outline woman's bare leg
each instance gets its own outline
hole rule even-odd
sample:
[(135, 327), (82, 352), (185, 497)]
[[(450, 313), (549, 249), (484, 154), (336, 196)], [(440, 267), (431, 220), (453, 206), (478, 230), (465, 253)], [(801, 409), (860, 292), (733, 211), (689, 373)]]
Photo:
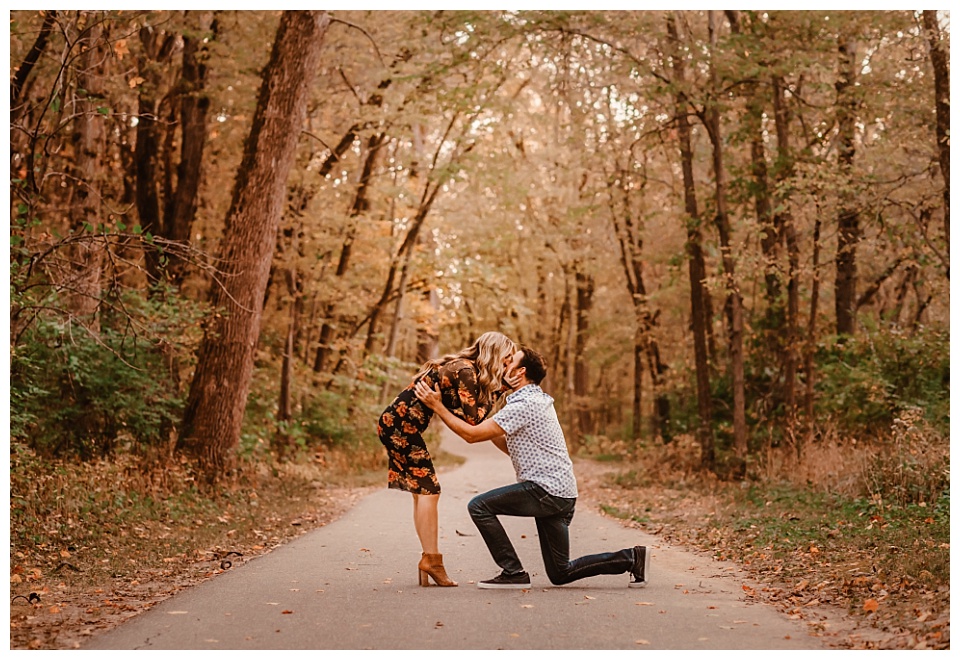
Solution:
[(438, 535), (438, 505), (439, 495), (422, 495), (414, 494), (414, 523), (422, 548), (422, 552), (429, 554), (439, 554)]

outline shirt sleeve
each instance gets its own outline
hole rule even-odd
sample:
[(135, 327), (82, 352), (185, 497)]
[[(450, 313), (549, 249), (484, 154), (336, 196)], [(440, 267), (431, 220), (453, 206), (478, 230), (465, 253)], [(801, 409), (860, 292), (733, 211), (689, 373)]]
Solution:
[(505, 406), (491, 418), (508, 434), (515, 433), (526, 425), (528, 416), (526, 413), (526, 407), (523, 401), (508, 401)]

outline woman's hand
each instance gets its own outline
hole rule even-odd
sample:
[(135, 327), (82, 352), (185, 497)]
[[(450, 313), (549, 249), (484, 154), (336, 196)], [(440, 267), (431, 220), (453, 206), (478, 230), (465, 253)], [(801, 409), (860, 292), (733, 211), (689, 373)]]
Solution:
[(436, 411), (443, 407), (443, 405), (440, 392), (426, 385), (424, 381), (420, 380), (415, 385), (415, 394), (420, 401), (432, 410)]
[(504, 382), (507, 383), (511, 390), (515, 390), (517, 389), (524, 377), (515, 370), (512, 374), (508, 374), (504, 376)]

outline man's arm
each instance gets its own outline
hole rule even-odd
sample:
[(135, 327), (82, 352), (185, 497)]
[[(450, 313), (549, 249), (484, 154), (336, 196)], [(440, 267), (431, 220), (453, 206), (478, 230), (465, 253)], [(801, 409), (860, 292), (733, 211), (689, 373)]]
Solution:
[[(422, 381), (417, 381), (415, 388), (415, 392), (419, 400), (434, 411), (451, 430), (470, 444), (490, 440), (502, 450), (506, 450), (504, 431), (494, 420), (488, 419), (474, 427), (455, 415), (443, 405), (439, 391), (431, 388)], [(498, 436), (503, 438), (503, 447), (495, 440)]]
[(492, 438), (491, 437), (491, 441), (496, 447), (509, 456), (509, 451), (506, 444), (506, 436), (502, 435)]

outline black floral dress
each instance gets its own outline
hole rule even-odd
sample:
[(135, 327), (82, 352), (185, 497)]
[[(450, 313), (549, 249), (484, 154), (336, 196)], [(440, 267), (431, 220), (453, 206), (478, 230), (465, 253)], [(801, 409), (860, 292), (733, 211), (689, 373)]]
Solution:
[[(440, 494), (440, 486), (432, 460), (422, 435), (428, 426), (434, 412), (419, 401), (414, 391), (415, 380), (396, 397), (380, 416), (378, 423), (378, 436), (388, 453), (388, 487), (407, 491), (416, 494)], [(439, 383), (443, 403), (452, 412), (472, 425), (477, 425), (485, 419), (491, 406), (477, 404), (479, 391), (476, 368), (468, 359), (458, 358), (428, 372), (421, 379), (433, 389)]]

